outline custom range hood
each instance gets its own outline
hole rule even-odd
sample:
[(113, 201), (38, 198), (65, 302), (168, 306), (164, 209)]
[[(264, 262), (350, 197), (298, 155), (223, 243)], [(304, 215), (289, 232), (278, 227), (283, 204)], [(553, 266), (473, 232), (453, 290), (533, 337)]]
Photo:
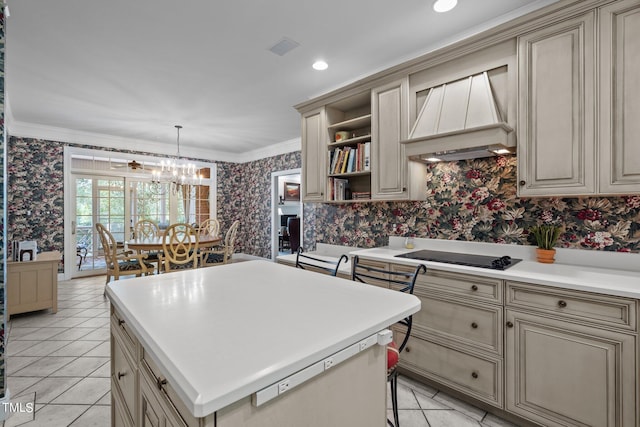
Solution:
[(426, 98), (408, 140), (401, 141), (405, 146), (406, 155), (412, 160), (423, 162), (450, 161), (485, 157), (515, 152), (513, 138), (507, 137), (513, 130), (502, 118), (494, 97), (488, 73), (485, 72), (428, 89)]

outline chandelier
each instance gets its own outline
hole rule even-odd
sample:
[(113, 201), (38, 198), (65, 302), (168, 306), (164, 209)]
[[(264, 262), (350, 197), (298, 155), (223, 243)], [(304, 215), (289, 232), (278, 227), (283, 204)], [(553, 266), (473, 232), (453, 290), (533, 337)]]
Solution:
[(196, 165), (182, 158), (180, 154), (180, 133), (181, 125), (175, 125), (177, 132), (177, 153), (175, 157), (160, 161), (160, 167), (152, 171), (152, 187), (159, 193), (165, 188), (162, 184), (169, 184), (173, 192), (176, 193), (182, 189), (183, 191), (190, 190), (190, 186), (195, 185), (201, 185), (202, 181), (202, 176), (200, 175)]

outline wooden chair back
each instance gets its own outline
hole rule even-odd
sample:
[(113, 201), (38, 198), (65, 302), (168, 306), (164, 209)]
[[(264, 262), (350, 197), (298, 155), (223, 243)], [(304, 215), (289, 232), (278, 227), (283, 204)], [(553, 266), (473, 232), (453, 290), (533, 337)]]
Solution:
[(134, 275), (138, 277), (142, 275), (146, 275), (153, 271), (153, 265), (146, 262), (147, 254), (141, 254), (135, 255), (129, 251), (123, 251), (119, 252), (116, 240), (106, 227), (102, 223), (97, 223), (96, 226), (103, 250), (106, 264), (106, 283), (109, 283), (111, 276), (115, 280), (119, 280), (120, 275)]
[(205, 266), (210, 265), (223, 264), (227, 264), (231, 259), (235, 249), (235, 244), (237, 236), (237, 232), (240, 224), (240, 220), (235, 220), (227, 231), (225, 237), (224, 246), (211, 250), (201, 250), (201, 265)]
[(163, 242), (163, 252), (161, 256), (164, 271), (167, 272), (195, 268), (198, 266), (198, 251), (199, 235), (196, 229), (192, 225), (185, 223), (177, 223), (170, 226), (165, 230)]
[(154, 221), (150, 220), (139, 220), (134, 226), (134, 235), (135, 239), (140, 240), (149, 240), (157, 238), (160, 234), (158, 225)]
[(205, 220), (200, 224), (199, 228), (201, 234), (208, 235), (213, 237), (217, 237), (220, 232), (220, 224), (218, 220), (209, 218)]

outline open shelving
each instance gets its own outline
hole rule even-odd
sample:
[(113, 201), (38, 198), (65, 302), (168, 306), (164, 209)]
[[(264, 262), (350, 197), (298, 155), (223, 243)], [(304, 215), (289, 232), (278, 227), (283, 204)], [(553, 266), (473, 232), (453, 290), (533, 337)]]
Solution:
[[(371, 138), (371, 101), (370, 92), (366, 92), (326, 106), (327, 128), (328, 137), (327, 152), (328, 157), (326, 174), (327, 178), (327, 202), (355, 202), (369, 200), (371, 196), (371, 172), (370, 168)], [(348, 132), (349, 138), (336, 141), (337, 132)]]

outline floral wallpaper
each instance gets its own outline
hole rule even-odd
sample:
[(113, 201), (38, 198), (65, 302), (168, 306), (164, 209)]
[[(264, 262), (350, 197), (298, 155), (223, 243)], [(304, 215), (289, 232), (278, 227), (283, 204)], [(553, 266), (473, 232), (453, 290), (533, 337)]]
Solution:
[(271, 172), (299, 168), (301, 164), (301, 156), (299, 151), (240, 164), (222, 163), (218, 164), (218, 217), (221, 222), (221, 230), (227, 229), (233, 220), (240, 218), (241, 222), (236, 243), (240, 252), (270, 258), (271, 252)]
[[(4, 398), (6, 385), (5, 370), (5, 318), (4, 314), (5, 288), (5, 283), (4, 279), (5, 275), (5, 242), (8, 241), (5, 237), (5, 230), (6, 216), (3, 209), (5, 196), (6, 194), (4, 180), (5, 172), (3, 168), (3, 162), (0, 161), (0, 256), (3, 261), (0, 264), (0, 318), (3, 319), (0, 325), (0, 398)], [(6, 148), (6, 144), (4, 128), (4, 67), (5, 35), (4, 26), (5, 20), (4, 11), (0, 11), (0, 16), (0, 134), (1, 142), (0, 151), (1, 153), (0, 160), (4, 159)]]
[[(35, 139), (11, 137), (9, 141), (8, 160), (8, 225), (7, 240), (37, 240), (39, 250), (64, 250), (64, 222), (63, 155), (64, 143)], [(223, 232), (237, 219), (242, 220), (236, 243), (238, 251), (270, 258), (271, 172), (299, 168), (301, 164), (300, 151), (241, 164), (224, 162), (217, 163), (217, 180), (218, 184), (217, 213)], [(83, 144), (83, 148), (99, 148)]]
[(63, 170), (63, 144), (54, 142), (15, 138), (10, 138), (7, 156), (8, 192), (7, 212), (8, 228), (7, 238), (9, 242), (16, 240), (36, 240), (40, 251), (58, 250), (62, 252), (64, 241), (63, 217), (64, 211)]
[(528, 229), (535, 224), (552, 223), (564, 226), (558, 247), (630, 252), (640, 251), (640, 195), (612, 197), (542, 198), (517, 198), (516, 193), (516, 156), (508, 156), (452, 162), (435, 163), (428, 166), (427, 190), (431, 197), (421, 202), (384, 202), (334, 205), (330, 204), (314, 204), (304, 209), (314, 211), (313, 231), (305, 230), (309, 234), (314, 233), (317, 242), (366, 247), (386, 245), (388, 235), (413, 235), (417, 237), (505, 243), (528, 244)]

